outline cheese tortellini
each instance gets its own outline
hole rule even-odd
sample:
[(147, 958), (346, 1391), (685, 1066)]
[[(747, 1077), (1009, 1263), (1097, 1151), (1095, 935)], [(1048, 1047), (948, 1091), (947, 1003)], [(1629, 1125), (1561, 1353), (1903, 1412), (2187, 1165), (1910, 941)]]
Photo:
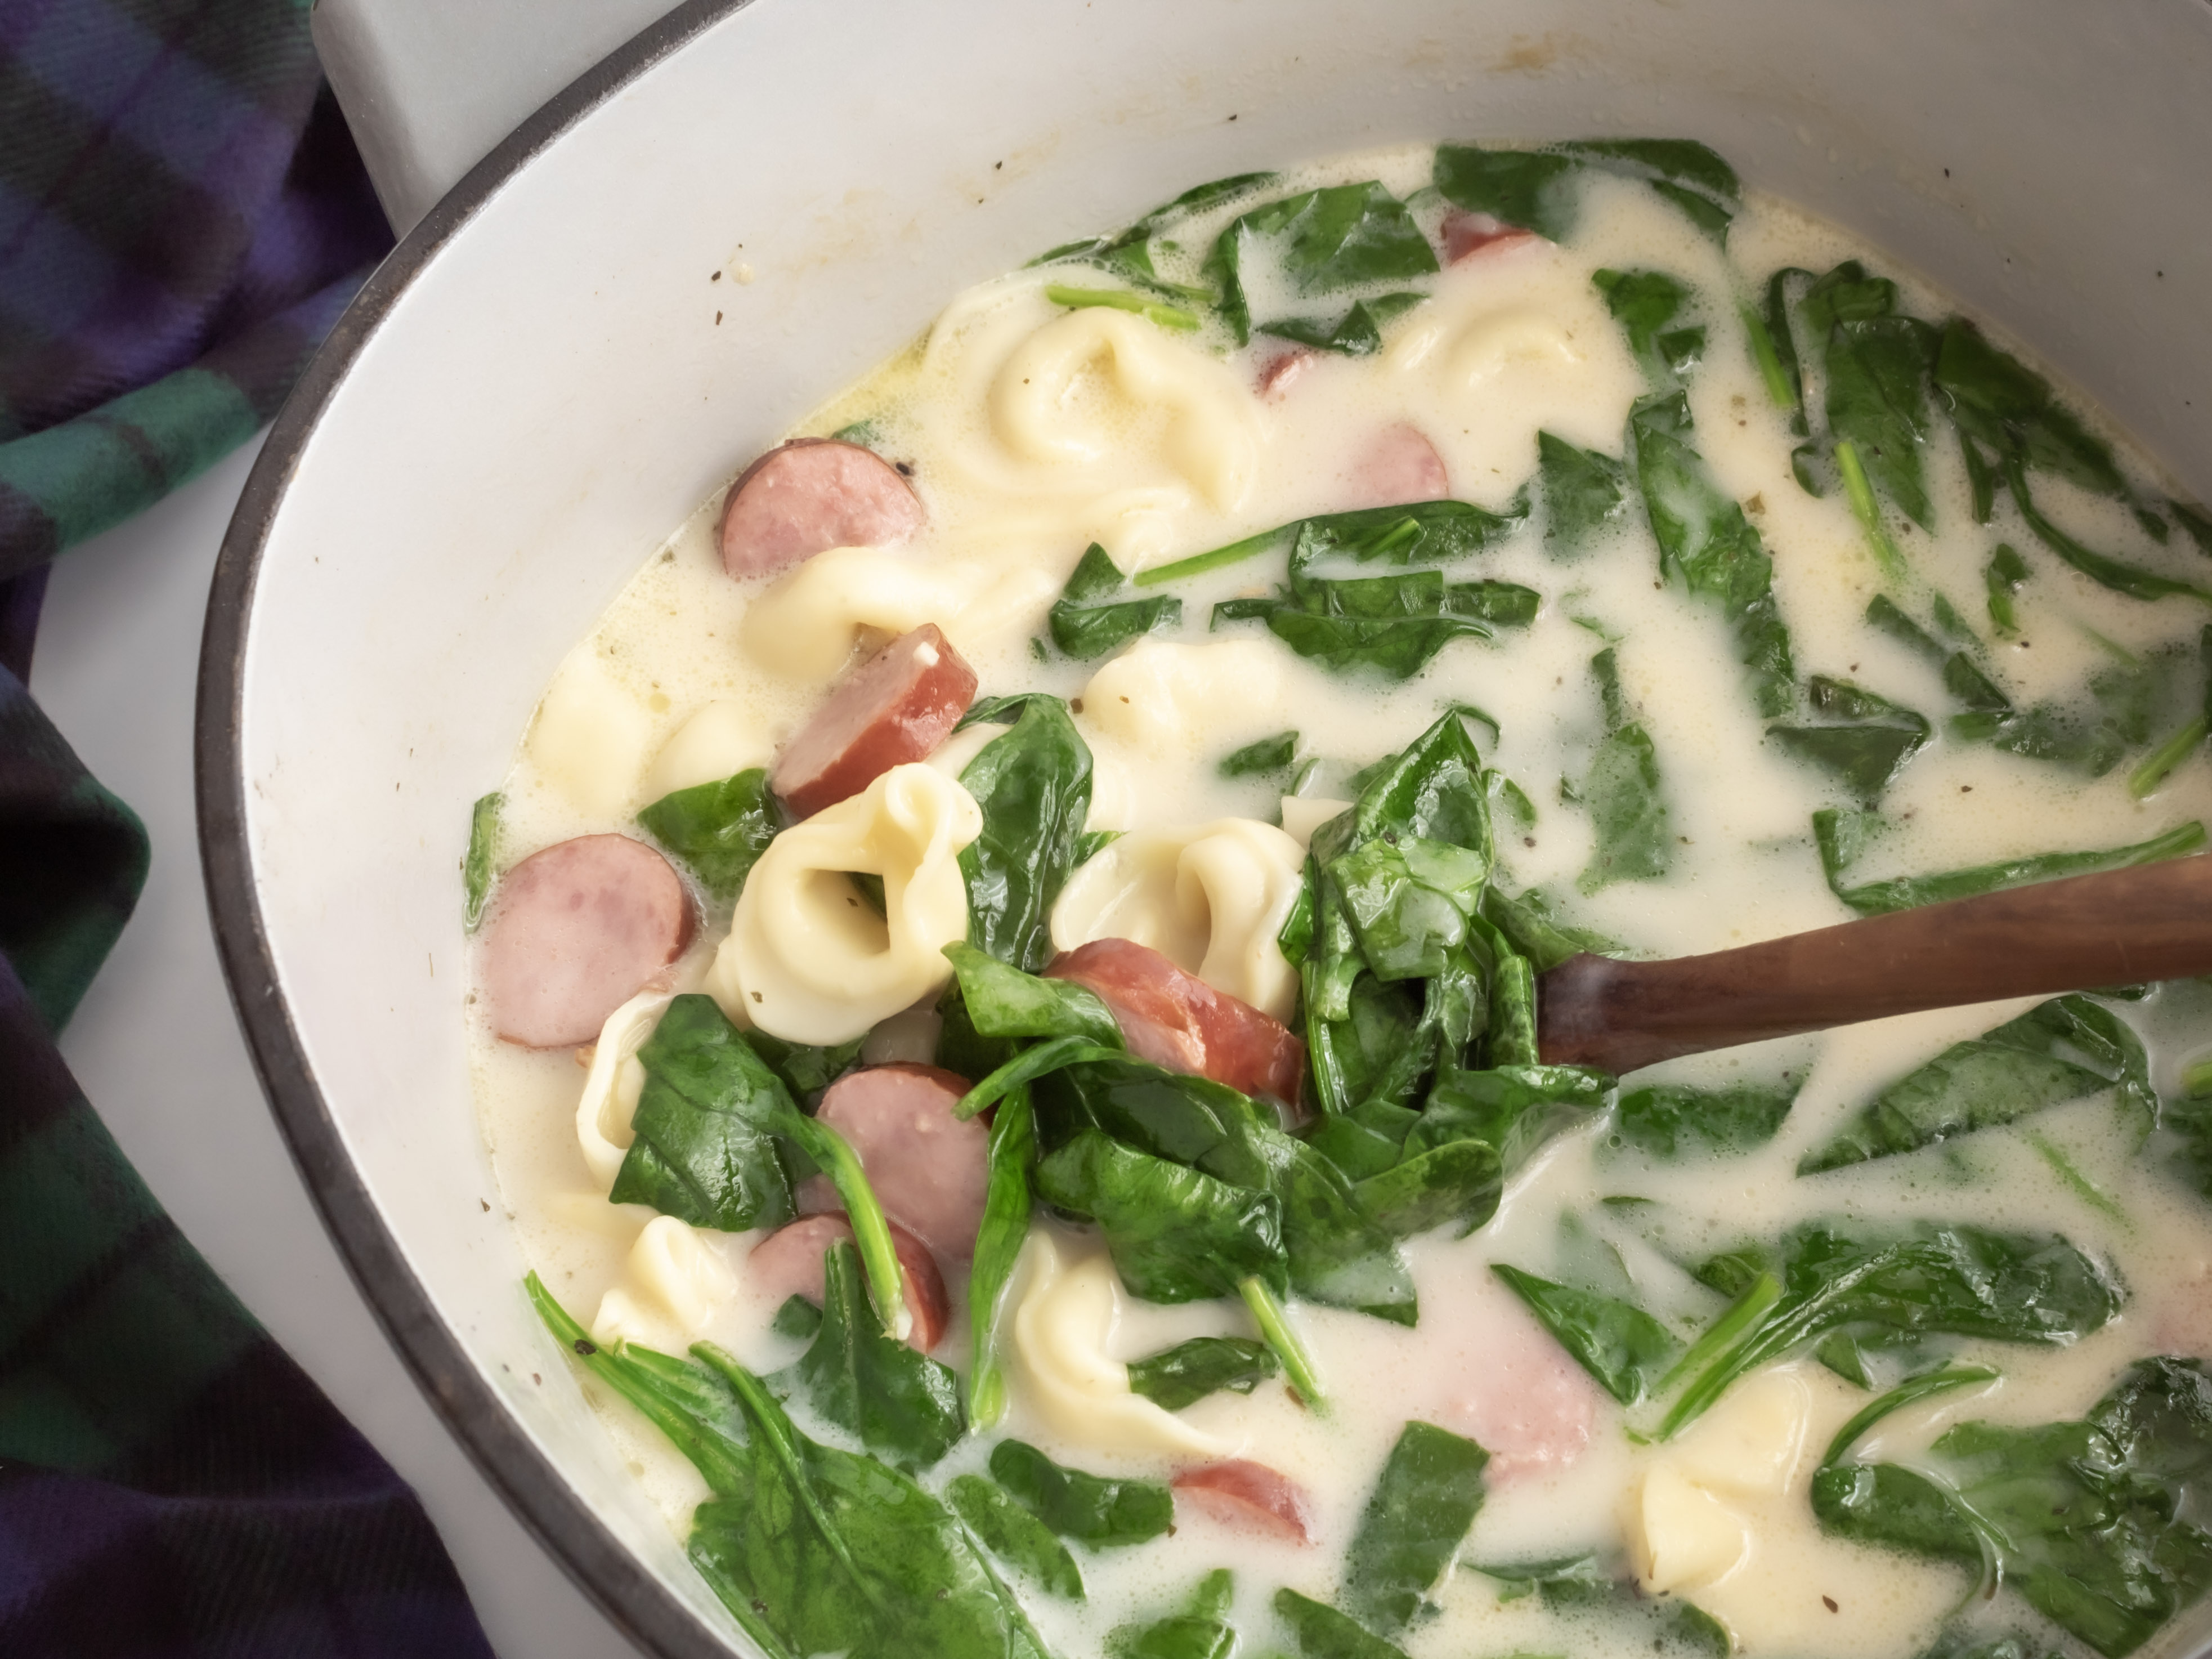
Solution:
[(1137, 832), (1119, 837), (1072, 874), (1055, 904), (1050, 922), (1054, 944), (1063, 951), (1104, 937), (1127, 939), (1160, 951), (1212, 987), (1287, 1022), (1295, 1009), (1299, 980), (1276, 941), (1301, 890), (1305, 849), (1284, 830), (1251, 820), (1231, 818), (1181, 830)]
[(640, 1234), (627, 1258), (624, 1282), (606, 1292), (592, 1326), (593, 1338), (607, 1346), (623, 1340), (665, 1344), (667, 1339), (660, 1327), (672, 1324), (686, 1346), (703, 1337), (722, 1304), (735, 1293), (736, 1276), (700, 1231), (677, 1218), (663, 1215), (650, 1221)]
[(988, 398), (992, 429), (1006, 449), (1025, 459), (1047, 465), (1094, 462), (1129, 444), (1133, 424), (1156, 410), (1165, 416), (1159, 440), (1161, 459), (1223, 512), (1236, 511), (1250, 493), (1258, 466), (1258, 424), (1252, 398), (1231, 372), (1135, 315), (1103, 307), (1076, 310), (1036, 331), (1015, 349), (994, 378)]
[(1235, 1449), (1130, 1389), (1127, 1365), (1108, 1358), (1105, 1351), (1120, 1321), (1122, 1293), (1110, 1260), (1101, 1254), (1070, 1264), (1048, 1232), (1033, 1230), (1023, 1250), (1026, 1282), (1012, 1319), (1014, 1357), (1026, 1387), (1020, 1397), (1053, 1431), (1073, 1442), (1119, 1453), (1152, 1451), (1218, 1458)]
[(644, 1068), (635, 1056), (658, 1024), (674, 994), (648, 990), (623, 1003), (605, 1021), (594, 1050), (578, 1109), (576, 1121), (580, 1147), (595, 1182), (602, 1192), (611, 1189), (634, 1136), (630, 1127), (645, 1082)]
[[(779, 833), (750, 872), (733, 915), (731, 932), (717, 952), (705, 987), (732, 1018), (793, 1042), (828, 1045), (848, 1042), (944, 986), (952, 972), (942, 948), (968, 934), (967, 899), (957, 854), (981, 833), (981, 814), (975, 800), (958, 783), (923, 763), (892, 768), (863, 792)], [(848, 873), (873, 874), (883, 881), (885, 915), (879, 916), (855, 889)]]
[(1802, 1457), (1811, 1410), (1811, 1394), (1804, 1377), (1793, 1367), (1768, 1370), (1742, 1383), (1679, 1445), (1650, 1468), (1632, 1507), (1628, 1540), (1639, 1582), (1649, 1593), (1658, 1594), (1719, 1584), (1747, 1562), (1754, 1547), (1754, 1528), (1741, 1500), (1786, 1495)]
[(1079, 696), (1082, 721), (1103, 737), (1152, 757), (1164, 750), (1192, 750), (1200, 742), (1221, 743), (1224, 732), (1242, 730), (1253, 718), (1275, 714), (1283, 687), (1282, 650), (1269, 639), (1250, 638), (1199, 646), (1145, 641), (1102, 665)]
[(1059, 591), (1061, 577), (1030, 562), (923, 564), (909, 556), (867, 548), (842, 548), (817, 553), (753, 601), (740, 624), (740, 641), (756, 659), (776, 672), (806, 680), (828, 681), (843, 667), (864, 628), (898, 635), (926, 623), (937, 623), (957, 648), (968, 652), (1006, 629), (1030, 627)]
[(539, 705), (524, 745), (531, 761), (580, 811), (595, 817), (613, 816), (626, 805), (637, 781), (653, 724), (649, 713), (609, 672), (596, 651), (587, 644), (561, 667)]

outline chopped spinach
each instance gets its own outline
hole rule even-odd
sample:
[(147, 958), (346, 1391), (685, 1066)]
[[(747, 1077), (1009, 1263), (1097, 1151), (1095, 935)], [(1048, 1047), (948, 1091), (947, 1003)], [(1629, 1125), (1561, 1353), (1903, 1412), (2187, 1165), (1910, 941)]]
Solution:
[(1842, 884), (1881, 825), (1872, 814), (1823, 809), (1812, 818), (1815, 841), (1827, 884), (1841, 902), (1862, 915), (1879, 915), (2070, 876), (2154, 862), (2197, 851), (2207, 842), (2204, 826), (2191, 820), (2142, 842), (2113, 848), (2033, 855), (1957, 871), (1845, 886)]
[(1619, 1403), (1634, 1406), (1650, 1395), (1682, 1346), (1655, 1318), (1629, 1304), (1587, 1289), (1552, 1282), (1505, 1264), (1493, 1262), (1492, 1269), (1515, 1292), (1573, 1358)]
[(1998, 1232), (1981, 1228), (1923, 1222), (1896, 1231), (1846, 1231), (1836, 1224), (1813, 1223), (1794, 1229), (1772, 1249), (1754, 1246), (1714, 1256), (1696, 1269), (1698, 1280), (1735, 1300), (1677, 1364), (1661, 1388), (1684, 1383), (1656, 1429), (1656, 1438), (1668, 1439), (1703, 1413), (1740, 1377), (1832, 1332), (1937, 1334), (2052, 1346), (2066, 1345), (2109, 1322), (2120, 1308), (2124, 1293), (2100, 1266), (2057, 1235)]
[(1217, 287), (1220, 311), (1240, 346), (1249, 341), (1254, 327), (1243, 278), (1244, 262), (1256, 248), (1265, 248), (1293, 291), (1305, 296), (1330, 294), (1370, 284), (1402, 282), (1434, 274), (1438, 269), (1434, 252), (1401, 202), (1375, 180), (1299, 192), (1248, 211), (1231, 222), (1220, 233), (1203, 266), (1203, 275)]
[(2024, 558), (2008, 544), (1998, 543), (1984, 568), (1988, 610), (1993, 627), (2002, 635), (2016, 635), (2020, 629), (2013, 599), (2032, 574)]
[(1018, 1086), (1000, 1102), (993, 1121), (987, 1152), (986, 1198), (977, 1233), (968, 1289), (972, 1348), (967, 1399), (969, 1418), (980, 1429), (994, 1425), (1006, 1410), (1006, 1383), (999, 1361), (999, 1331), (1006, 1310), (1006, 1291), (1028, 1232), (1033, 1206), (1031, 1175), (1036, 1150), (1033, 1111), (1029, 1090)]
[(1814, 676), (1807, 684), (1808, 700), (1814, 713), (1827, 718), (1820, 725), (1778, 724), (1768, 726), (1765, 733), (1786, 751), (1834, 775), (1859, 801), (1871, 805), (1927, 740), (1931, 730), (1925, 717), (1855, 684), (1825, 676)]
[(1761, 714), (1772, 718), (1787, 713), (1796, 701), (1790, 640), (1772, 592), (1772, 561), (1738, 502), (1721, 490), (1692, 443), (1693, 429), (1686, 398), (1680, 391), (1648, 396), (1632, 407), (1629, 421), (1629, 452), (1650, 526), (1659, 545), (1662, 574), (1691, 593), (1717, 603), (1735, 638), (1738, 658), (1745, 667), (1754, 704)]
[(1988, 1594), (2008, 1583), (2033, 1607), (2108, 1659), (2130, 1654), (2212, 1584), (2212, 1538), (2193, 1522), (2212, 1462), (2212, 1384), (2197, 1360), (2155, 1358), (2137, 1361), (2083, 1420), (2027, 1427), (1975, 1421), (1954, 1425), (1936, 1441), (1923, 1467), (1836, 1463), (1838, 1446), (1812, 1482), (1812, 1505), (1823, 1528), (1841, 1536), (1978, 1568)]
[(1295, 761), (1300, 735), (1295, 731), (1288, 731), (1255, 742), (1232, 752), (1219, 763), (1218, 769), (1221, 777), (1231, 778), (1286, 772)]
[(1392, 1237), (1407, 1237), (1449, 1223), (1458, 1223), (1460, 1237), (1465, 1237), (1496, 1213), (1505, 1176), (1499, 1150), (1483, 1140), (1468, 1139), (1449, 1142), (1415, 1153), (1357, 1182), (1352, 1190), (1361, 1206)]
[(836, 1651), (860, 1659), (975, 1659), (979, 1654), (1047, 1656), (1048, 1646), (954, 1513), (907, 1476), (870, 1457), (819, 1444), (799, 1431), (763, 1382), (713, 1346), (701, 1343), (689, 1362), (631, 1345), (599, 1348), (532, 1273), (526, 1284), (533, 1305), (556, 1340), (602, 1382), (641, 1410), (699, 1470), (714, 1496), (696, 1510), (687, 1553), (750, 1638), (778, 1659)]
[(1228, 1569), (1217, 1569), (1204, 1576), (1181, 1611), (1150, 1623), (1121, 1626), (1109, 1633), (1105, 1648), (1110, 1659), (1232, 1659), (1237, 1646), (1237, 1632), (1226, 1620), (1234, 1591), (1233, 1577)]
[(1055, 1533), (1097, 1549), (1139, 1544), (1169, 1531), (1173, 1521), (1173, 1496), (1165, 1483), (1134, 1479), (1109, 1479), (1058, 1464), (1032, 1445), (1008, 1438), (994, 1448), (988, 1462), (992, 1478)]
[(1373, 1634), (1352, 1618), (1328, 1605), (1286, 1588), (1278, 1590), (1273, 1603), (1279, 1620), (1290, 1629), (1303, 1659), (1407, 1659), (1395, 1645)]
[(501, 792), (493, 792), (478, 798), (471, 807), (469, 837), (463, 863), (465, 896), (464, 920), (465, 932), (473, 933), (479, 925), (495, 871), (504, 798)]
[(1176, 332), (1195, 331), (1202, 324), (1197, 313), (1137, 292), (1060, 284), (1047, 284), (1042, 291), (1048, 301), (1071, 309), (1102, 307), (1123, 311), (1139, 316), (1158, 326)]
[(1095, 543), (1089, 546), (1047, 615), (1053, 641), (1063, 653), (1082, 661), (1103, 656), (1136, 637), (1180, 623), (1182, 601), (1176, 596), (1122, 597), (1127, 591), (1125, 578), (1102, 546)]
[(1547, 431), (1538, 432), (1539, 490), (1545, 514), (1544, 545), (1553, 558), (1567, 558), (1583, 551), (1596, 535), (1622, 519), (1627, 507), (1627, 470), (1620, 461), (1596, 451), (1583, 449)]
[(1355, 301), (1340, 319), (1285, 319), (1261, 325), (1256, 331), (1340, 355), (1360, 356), (1375, 355), (1382, 347), (1382, 328), (1401, 313), (1422, 302), (1428, 296), (1415, 292), (1393, 292)]
[(1194, 187), (1146, 214), (1122, 231), (1080, 240), (1054, 247), (1029, 262), (1031, 266), (1063, 262), (1093, 264), (1176, 298), (1203, 301), (1212, 298), (1212, 290), (1166, 283), (1158, 276), (1151, 251), (1160, 233), (1184, 219), (1261, 189), (1274, 180), (1273, 173), (1260, 172), (1231, 176)]
[(820, 1328), (823, 1316), (820, 1308), (803, 1296), (793, 1294), (785, 1300), (772, 1320), (771, 1327), (777, 1334), (801, 1342), (810, 1342)]
[(1620, 688), (1613, 647), (1608, 647), (1591, 660), (1606, 710), (1607, 732), (1593, 757), (1580, 791), (1596, 834), (1596, 847), (1577, 885), (1587, 895), (1617, 882), (1659, 879), (1669, 870), (1675, 844), (1655, 747), (1643, 726), (1632, 719)]
[(1433, 182), (1446, 201), (1466, 210), (1488, 214), (1510, 225), (1530, 229), (1554, 242), (1566, 240), (1575, 229), (1579, 203), (1573, 185), (1581, 173), (1595, 171), (1644, 182), (1717, 240), (1723, 240), (1741, 202), (1741, 184), (1729, 165), (1705, 144), (1682, 140), (1626, 139), (1570, 142), (1537, 150), (1486, 149), (1473, 146), (1439, 145), (1434, 161)]
[(782, 816), (769, 787), (766, 770), (755, 767), (720, 781), (672, 792), (640, 811), (636, 821), (694, 873), (704, 889), (717, 900), (730, 902), (738, 896), (749, 872), (782, 825)]
[(951, 1370), (886, 1333), (866, 1304), (857, 1256), (850, 1243), (840, 1239), (825, 1251), (823, 1318), (811, 1346), (794, 1365), (771, 1382), (802, 1390), (817, 1415), (857, 1436), (869, 1451), (902, 1468), (926, 1468), (939, 1461), (966, 1433), (958, 1378)]
[(1468, 1565), (1500, 1584), (1498, 1598), (1503, 1604), (1535, 1595), (1546, 1607), (1578, 1607), (1609, 1601), (1620, 1592), (1620, 1576), (1595, 1553), (1526, 1562)]
[(878, 1312), (886, 1328), (901, 1335), (904, 1312), (902, 1280), (887, 1223), (855, 1153), (830, 1127), (799, 1112), (783, 1081), (707, 995), (675, 997), (637, 1056), (647, 1075), (633, 1123), (635, 1136), (609, 1194), (610, 1202), (641, 1202), (698, 1226), (735, 1231), (779, 1225), (793, 1217), (794, 1170), (818, 1169), (830, 1178), (849, 1217)]
[(1225, 1389), (1247, 1395), (1260, 1383), (1280, 1373), (1279, 1358), (1262, 1343), (1239, 1338), (1196, 1337), (1128, 1364), (1131, 1390), (1170, 1411), (1179, 1410), (1213, 1393)]
[(1347, 1609), (1370, 1633), (1395, 1637), (1433, 1609), (1430, 1600), (1449, 1572), (1486, 1495), (1483, 1473), (1490, 1455), (1474, 1442), (1416, 1419), (1406, 1423), (1364, 1508), (1346, 1559), (1341, 1592)]
[(1049, 933), (1049, 910), (1075, 860), (1075, 847), (1091, 806), (1092, 759), (1062, 700), (1045, 696), (1024, 699), (1012, 728), (984, 746), (963, 770), (959, 781), (981, 810), (981, 832), (958, 856), (967, 888), (969, 943), (1018, 969), (1033, 971), (1053, 954)]
[(1680, 387), (1704, 352), (1706, 337), (1703, 325), (1686, 325), (1670, 327), (1689, 303), (1691, 292), (1687, 285), (1666, 272), (1646, 269), (1626, 271), (1601, 268), (1591, 277), (1615, 319), (1622, 325), (1632, 352), (1654, 389), (1666, 391)]
[(2149, 1085), (2147, 1056), (2135, 1033), (2108, 1010), (2077, 994), (2045, 1002), (1982, 1036), (1957, 1043), (1882, 1091), (1839, 1135), (1800, 1160), (1800, 1176), (1909, 1152), (2112, 1088), (2147, 1131), (2157, 1115), (2157, 1100)]
[(1179, 1303), (1238, 1294), (1242, 1279), (1259, 1276), (1280, 1295), (1289, 1288), (1281, 1206), (1272, 1194), (1237, 1186), (1174, 1162), (1134, 1151), (1096, 1130), (1084, 1130), (1039, 1163), (1036, 1191), (1048, 1203), (1099, 1224), (1116, 1268), (1131, 1293), (1151, 1302)]
[(1037, 975), (1012, 966), (972, 945), (956, 942), (945, 947), (944, 954), (952, 962), (967, 1018), (979, 1035), (1005, 1038), (1078, 1037), (1101, 1046), (1117, 1046), (1122, 1042), (1119, 1027), (1105, 1004), (1091, 990), (1071, 981)]
[(1002, 1487), (978, 1474), (957, 1476), (947, 1486), (945, 1500), (993, 1555), (1030, 1577), (1049, 1593), (1066, 1599), (1084, 1601), (1086, 1591), (1076, 1561), (1054, 1533)]
[(1773, 1082), (1743, 1082), (1711, 1088), (1688, 1085), (1650, 1085), (1622, 1095), (1616, 1109), (1613, 1141), (1662, 1160), (1745, 1153), (1767, 1143), (1778, 1131), (1795, 1102), (1800, 1085), (1785, 1079)]
[(1505, 513), (1495, 513), (1469, 502), (1444, 500), (1365, 508), (1292, 521), (1219, 548), (1140, 572), (1133, 581), (1139, 588), (1160, 586), (1254, 557), (1278, 548), (1304, 546), (1310, 562), (1327, 556), (1356, 563), (1402, 567), (1442, 563), (1483, 551), (1516, 531), (1526, 514), (1525, 503), (1516, 501)]

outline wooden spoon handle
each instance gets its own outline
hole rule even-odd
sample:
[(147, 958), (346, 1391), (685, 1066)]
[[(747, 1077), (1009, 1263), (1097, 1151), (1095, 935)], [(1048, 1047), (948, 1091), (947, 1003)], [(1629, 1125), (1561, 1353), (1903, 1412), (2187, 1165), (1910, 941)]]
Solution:
[(1583, 953), (1540, 977), (1538, 1048), (1545, 1062), (1583, 1064), (1620, 1073), (1673, 1057), (1926, 1009), (2212, 973), (2212, 856), (2196, 857), (2055, 881), (1858, 921), (1723, 952), (1663, 961), (1626, 962)]

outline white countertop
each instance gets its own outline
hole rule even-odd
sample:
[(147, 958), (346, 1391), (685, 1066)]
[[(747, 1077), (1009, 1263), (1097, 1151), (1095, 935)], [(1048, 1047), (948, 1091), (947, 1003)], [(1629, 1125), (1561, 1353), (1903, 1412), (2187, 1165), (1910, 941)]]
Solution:
[(63, 1039), (62, 1049), (81, 1086), (155, 1195), (224, 1279), (418, 1493), (446, 1541), (495, 1648), (505, 1659), (628, 1659), (638, 1651), (596, 1611), (509, 1511), (421, 1395), (353, 1285), (300, 1182), (253, 1073), (218, 966), (202, 884), (192, 802), (192, 717), (201, 623), (216, 551), (259, 442), (255, 441), (149, 512), (65, 555), (52, 573), (30, 681), (34, 696), (94, 774), (142, 815), (152, 840), (151, 872), (138, 908)]

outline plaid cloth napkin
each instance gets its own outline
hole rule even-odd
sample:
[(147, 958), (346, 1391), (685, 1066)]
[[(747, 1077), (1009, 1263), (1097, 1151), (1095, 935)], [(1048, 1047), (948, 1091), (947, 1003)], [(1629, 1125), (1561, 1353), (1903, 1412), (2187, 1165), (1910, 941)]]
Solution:
[(389, 236), (319, 78), (307, 31), (308, 0), (0, 0), (0, 1654), (12, 1659), (489, 1655), (456, 1574), (414, 1495), (228, 1291), (155, 1201), (74, 1083), (52, 1042), (128, 919), (147, 871), (147, 837), (137, 817), (87, 772), (25, 688), (46, 562), (69, 545), (138, 511), (228, 452), (267, 420)]

